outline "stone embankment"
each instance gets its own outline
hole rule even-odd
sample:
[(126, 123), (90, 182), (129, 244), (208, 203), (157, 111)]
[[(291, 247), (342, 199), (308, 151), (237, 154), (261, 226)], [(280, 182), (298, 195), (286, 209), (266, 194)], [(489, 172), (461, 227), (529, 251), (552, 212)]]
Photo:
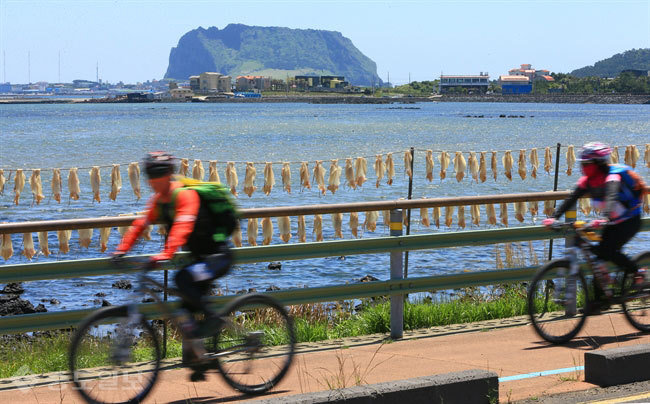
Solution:
[(580, 104), (650, 104), (650, 95), (601, 94), (588, 95), (566, 94), (544, 94), (528, 94), (512, 95), (491, 94), (487, 95), (445, 95), (433, 100), (443, 102), (494, 102), (517, 103), (557, 103)]

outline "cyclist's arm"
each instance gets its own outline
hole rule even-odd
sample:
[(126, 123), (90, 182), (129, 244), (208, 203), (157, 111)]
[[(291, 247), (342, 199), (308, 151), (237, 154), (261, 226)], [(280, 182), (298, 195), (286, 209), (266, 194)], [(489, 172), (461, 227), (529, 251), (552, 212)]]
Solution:
[(588, 191), (587, 182), (587, 178), (584, 176), (579, 179), (579, 180), (577, 185), (570, 195), (555, 212), (553, 216), (555, 219), (559, 219), (565, 212), (575, 205), (578, 199), (585, 195)]
[(145, 217), (137, 219), (133, 222), (123, 237), (120, 244), (116, 249), (116, 253), (124, 254), (130, 250), (146, 227), (155, 221), (157, 217), (157, 210), (155, 209), (156, 203), (156, 196), (153, 196), (148, 203), (148, 208)]
[(200, 198), (197, 192), (189, 189), (181, 190), (176, 196), (175, 211), (174, 221), (171, 227), (164, 250), (153, 258), (157, 260), (167, 260), (171, 259), (176, 251), (181, 247), (187, 243), (189, 237), (194, 229), (195, 222), (200, 208)]
[(618, 201), (621, 184), (621, 176), (618, 174), (609, 174), (606, 180), (605, 187), (605, 206), (601, 214), (605, 217), (610, 220), (615, 220), (618, 218), (619, 214), (616, 209), (616, 205)]

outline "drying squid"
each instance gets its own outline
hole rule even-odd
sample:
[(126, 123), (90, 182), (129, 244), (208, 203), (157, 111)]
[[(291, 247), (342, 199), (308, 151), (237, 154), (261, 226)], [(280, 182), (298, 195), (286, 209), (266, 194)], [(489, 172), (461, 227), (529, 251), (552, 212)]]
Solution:
[(376, 188), (378, 188), (380, 184), (380, 182), (383, 178), (385, 173), (386, 168), (382, 158), (382, 154), (377, 154), (376, 157), (374, 165), (374, 169), (376, 174), (377, 179), (376, 182)]
[(430, 222), (428, 210), (425, 206), (425, 208), (420, 208), (420, 223), (426, 227), (430, 227)]
[(264, 174), (264, 182), (263, 191), (265, 195), (269, 195), (272, 189), (275, 184), (274, 172), (273, 171), (272, 162), (267, 162), (265, 163)]
[(479, 179), (479, 165), (477, 157), (475, 152), (470, 152), (469, 154), (468, 163), (469, 169), (473, 179), (478, 183)]
[(445, 224), (447, 227), (451, 227), (453, 220), (454, 206), (449, 206), (445, 208)]
[(256, 173), (256, 169), (253, 162), (247, 162), (245, 172), (244, 189), (243, 187), (244, 193), (251, 197), (253, 193), (257, 188), (255, 186)]
[(368, 231), (372, 232), (376, 231), (377, 220), (378, 220), (379, 215), (377, 211), (369, 211), (365, 213), (364, 228)]
[(545, 200), (544, 203), (544, 208), (543, 212), (545, 216), (550, 217), (554, 215), (555, 209), (555, 201), (553, 200)]
[(17, 169), (15, 174), (14, 181), (14, 191), (15, 195), (14, 200), (15, 205), (18, 205), (20, 197), (24, 187), (26, 178), (24, 173), (22, 169)]
[(504, 167), (504, 173), (507, 178), (511, 181), (512, 179), (512, 173), (511, 173), (513, 166), (513, 158), (510, 150), (506, 150), (502, 159), (502, 163)]
[(526, 177), (527, 176), (526, 161), (526, 156), (525, 151), (524, 149), (520, 149), (520, 151), (518, 159), (518, 173), (523, 181)]
[(457, 214), (458, 220), (458, 225), (460, 228), (464, 228), (466, 227), (465, 214), (465, 206), (458, 206)]
[(481, 183), (485, 182), (487, 177), (486, 162), (486, 152), (480, 152), (479, 171), (479, 178)]
[(610, 162), (613, 164), (618, 164), (619, 162), (619, 155), (618, 146), (614, 146), (610, 155)]
[(316, 235), (316, 241), (323, 241), (322, 222), (322, 216), (319, 214), (315, 214), (314, 217), (313, 227), (313, 231)]
[(91, 228), (89, 229), (79, 229), (78, 232), (78, 240), (80, 247), (87, 248), (90, 246), (93, 233), (93, 229)]
[(60, 203), (61, 199), (62, 187), (62, 182), (61, 178), (60, 169), (56, 168), (53, 171), (51, 187), (52, 189), (53, 199)]
[(100, 192), (100, 185), (101, 181), (100, 170), (99, 166), (92, 166), (90, 173), (89, 171), (92, 193), (93, 191), (93, 200), (101, 203)]
[(111, 174), (111, 190), (109, 194), (109, 198), (115, 202), (117, 196), (121, 190), (122, 184), (120, 169), (120, 164), (113, 164)]
[(0, 169), (0, 195), (3, 195), (4, 193), (4, 188), (6, 181), (6, 179), (4, 175), (4, 170), (2, 169)]
[(238, 185), (238, 178), (236, 170), (235, 163), (231, 161), (227, 162), (226, 171), (225, 170), (226, 179), (227, 183), (230, 188), (231, 193), (237, 198), (237, 193), (236, 188)]
[(346, 158), (345, 173), (347, 184), (350, 188), (355, 189), (356, 189), (356, 180), (354, 172), (354, 167), (352, 158)]
[(69, 252), (70, 251), (69, 246), (69, 242), (71, 234), (71, 230), (59, 230), (58, 232), (57, 230), (57, 235), (59, 243), (59, 250), (60, 252), (65, 254)]
[(39, 232), (38, 235), (38, 240), (40, 253), (41, 253), (46, 257), (50, 256), (50, 252), (48, 244), (48, 236), (47, 232)]
[(413, 173), (412, 172), (412, 162), (413, 156), (411, 152), (407, 150), (406, 152), (405, 150), (404, 156), (405, 174), (410, 178), (411, 178)]
[(631, 145), (629, 146), (630, 152), (630, 164), (629, 164), (632, 168), (636, 168), (636, 164), (640, 157), (640, 153), (636, 145)]
[(456, 176), (457, 181), (460, 182), (464, 177), (467, 164), (463, 155), (462, 152), (456, 152), (455, 155), (453, 162), (454, 164), (454, 169)]
[(439, 207), (434, 207), (432, 212), (433, 214), (433, 220), (436, 227), (437, 228), (441, 227), (440, 226), (441, 208)]
[(195, 159), (193, 163), (192, 172), (192, 178), (196, 179), (197, 180), (203, 181), (205, 173), (205, 171), (201, 160), (199, 159)]
[(350, 213), (349, 225), (352, 235), (356, 238), (358, 235), (358, 225), (359, 227), (358, 213), (354, 212)]
[(528, 204), (528, 210), (531, 214), (533, 216), (537, 216), (539, 207), (538, 201), (529, 201)]
[(167, 230), (165, 226), (163, 225), (158, 225), (156, 230), (157, 234), (161, 235), (162, 236), (166, 236), (167, 234)]
[(537, 172), (539, 165), (538, 155), (537, 150), (536, 148), (532, 148), (530, 152), (531, 173), (531, 177), (533, 178), (537, 178)]
[(145, 226), (141, 235), (141, 237), (143, 240), (150, 241), (152, 240), (151, 235), (152, 229), (153, 231), (153, 226), (151, 225), (147, 226)]
[(646, 193), (644, 199), (643, 209), (645, 213), (650, 213), (650, 193)]
[(444, 151), (442, 151), (439, 157), (439, 161), (441, 166), (440, 173), (440, 178), (441, 180), (446, 178), (446, 174), (448, 167), (450, 163), (450, 158), (448, 153)]
[(566, 154), (567, 170), (566, 172), (568, 176), (572, 175), (572, 171), (576, 160), (576, 158), (573, 145), (569, 145)]
[(366, 180), (367, 172), (367, 160), (363, 157), (358, 157), (355, 161), (355, 174), (356, 186), (361, 187)]
[(506, 203), (501, 203), (500, 206), (500, 216), (501, 222), (503, 225), (508, 226), (508, 208)]
[(302, 214), (301, 216), (298, 216), (298, 229), (297, 233), (298, 241), (302, 243), (306, 242), (306, 227), (305, 218)]
[(141, 198), (140, 175), (140, 168), (137, 162), (130, 162), (127, 171), (129, 179), (130, 184), (135, 195), (137, 200)]
[(581, 212), (586, 216), (590, 214), (592, 209), (590, 199), (588, 198), (579, 198), (578, 201), (578, 205)]
[(109, 236), (110, 238), (111, 227), (104, 227), (106, 228), (101, 228), (99, 229), (100, 237), (100, 250), (101, 252), (105, 252), (107, 250), (108, 246)]
[(291, 239), (292, 235), (291, 234), (291, 229), (290, 218), (287, 216), (277, 217), (278, 226), (280, 234), (280, 237), (282, 241), (287, 242)]
[(387, 183), (388, 185), (392, 185), (395, 174), (394, 162), (393, 160), (392, 153), (387, 153), (386, 157), (386, 161), (385, 166), (386, 164)]
[(291, 178), (290, 163), (288, 162), (284, 162), (281, 170), (281, 174), (282, 182), (284, 190), (288, 193), (291, 193)]
[(318, 187), (322, 194), (323, 196), (326, 192), (325, 182), (324, 178), (325, 174), (325, 170), (323, 166), (322, 165), (322, 161), (318, 159), (315, 163), (315, 166), (313, 172), (313, 178), (314, 182), (318, 185)]
[(645, 144), (644, 158), (646, 165), (647, 168), (650, 168), (650, 144)]
[(240, 224), (239, 220), (237, 220), (237, 224), (235, 228), (231, 237), (234, 246), (237, 247), (242, 247), (242, 233)]
[(494, 204), (487, 204), (486, 207), (487, 223), (490, 225), (496, 225), (497, 223), (496, 214)]
[(430, 183), (433, 179), (433, 171), (434, 167), (433, 152), (432, 150), (426, 150), (425, 160), (426, 164), (426, 178)]
[(36, 202), (37, 206), (45, 197), (43, 194), (41, 176), (41, 169), (34, 169), (30, 178), (30, 186), (33, 196), (35, 202)]
[(479, 226), (480, 222), (480, 209), (479, 205), (472, 205), (470, 208), (471, 218), (472, 224), (476, 226)]
[(256, 240), (258, 235), (258, 226), (259, 228), (258, 219), (256, 218), (249, 218), (247, 221), (247, 236), (249, 245), (253, 246), (257, 246), (257, 244)]
[(334, 228), (334, 237), (337, 238), (343, 238), (342, 227), (342, 223), (343, 217), (342, 213), (332, 213), (331, 216), (332, 224)]
[(304, 188), (311, 189), (310, 181), (309, 176), (308, 162), (304, 161), (301, 164), (299, 171), (300, 181), (301, 187)]
[(187, 158), (182, 158), (180, 164), (179, 171), (179, 175), (186, 177), (188, 176), (189, 170), (189, 162)]
[(383, 222), (385, 226), (389, 226), (390, 224), (390, 210), (383, 210), (382, 213), (383, 218)]
[(497, 180), (497, 153), (496, 151), (492, 151), (491, 154), (491, 169), (492, 175), (495, 181)]
[(23, 255), (29, 260), (31, 260), (36, 253), (34, 246), (33, 237), (31, 232), (27, 233), (23, 233)]
[(219, 183), (221, 182), (217, 166), (217, 160), (210, 160), (208, 165), (209, 173), (208, 181), (211, 182), (215, 182)]
[(11, 234), (3, 234), (1, 235), (2, 239), (2, 245), (1, 250), (0, 252), (4, 260), (6, 261), (12, 256), (14, 251), (11, 236)]
[(269, 245), (271, 242), (273, 234), (273, 226), (272, 221), (270, 217), (266, 217), (262, 219), (262, 230), (263, 240), (262, 244), (265, 245)]
[(521, 201), (519, 202), (515, 202), (514, 206), (515, 210), (515, 217), (519, 222), (523, 222), (525, 220), (526, 206), (525, 202)]
[(341, 167), (338, 166), (338, 160), (333, 159), (330, 166), (329, 173), (328, 185), (327, 189), (333, 194), (337, 191), (340, 185)]
[(552, 156), (550, 147), (546, 147), (545, 149), (544, 158), (544, 169), (546, 173), (550, 174), (550, 173), (552, 169)]

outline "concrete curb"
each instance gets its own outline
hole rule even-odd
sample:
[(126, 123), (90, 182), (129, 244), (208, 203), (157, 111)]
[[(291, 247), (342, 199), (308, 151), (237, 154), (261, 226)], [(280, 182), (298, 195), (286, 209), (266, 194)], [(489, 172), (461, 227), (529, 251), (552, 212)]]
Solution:
[(411, 404), (426, 404), (481, 403), (490, 403), (498, 400), (498, 375), (494, 372), (474, 369), (464, 371), (368, 385), (283, 397), (253, 401), (258, 404), (307, 404), (330, 403), (361, 404), (389, 404), (399, 402), (407, 402)]
[(599, 350), (592, 352), (586, 352), (584, 357), (585, 361), (585, 381), (591, 383), (596, 384), (603, 387), (642, 381), (650, 380), (650, 344), (644, 344), (627, 347)]

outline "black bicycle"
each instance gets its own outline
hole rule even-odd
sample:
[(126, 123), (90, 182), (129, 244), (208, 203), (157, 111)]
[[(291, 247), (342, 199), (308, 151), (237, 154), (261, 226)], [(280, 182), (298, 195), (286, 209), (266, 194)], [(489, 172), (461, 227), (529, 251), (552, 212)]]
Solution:
[[(566, 343), (578, 334), (590, 313), (590, 302), (594, 302), (594, 283), (598, 282), (594, 276), (596, 257), (591, 251), (592, 243), (600, 240), (600, 236), (582, 221), (562, 224), (551, 227), (557, 231), (564, 231), (568, 237), (574, 237), (575, 243), (573, 247), (566, 248), (566, 258), (551, 261), (538, 270), (531, 283), (528, 292), (528, 311), (534, 329), (544, 340), (556, 344)], [(643, 332), (650, 332), (650, 284), (648, 272), (650, 268), (650, 251), (637, 255), (634, 259), (639, 268), (646, 268), (645, 282), (640, 285), (635, 282), (634, 274), (627, 274), (621, 270), (609, 273), (613, 280), (612, 285), (599, 285), (603, 292), (603, 298), (606, 305), (621, 305), (623, 312), (630, 323), (637, 329)], [(579, 254), (584, 258), (580, 263)], [(604, 293), (608, 287), (610, 292)]]
[[(180, 355), (181, 347), (180, 339), (184, 337), (178, 316), (159, 296), (164, 286), (147, 275), (145, 267), (138, 274), (138, 283), (133, 303), (126, 305), (99, 309), (80, 323), (73, 336), (69, 352), (69, 364), (72, 381), (83, 398), (90, 403), (139, 403), (149, 394), (154, 385), (163, 364), (160, 340), (162, 329), (160, 318), (172, 320), (168, 349)], [(203, 339), (207, 354), (188, 365), (199, 371), (218, 370), (229, 385), (245, 394), (262, 394), (275, 387), (286, 374), (292, 362), (295, 346), (295, 334), (292, 320), (287, 311), (279, 302), (269, 296), (258, 294), (247, 294), (234, 299), (215, 315), (219, 319), (200, 328), (209, 329), (212, 324), (215, 331)], [(154, 298), (154, 304), (144, 305), (137, 304), (145, 295)], [(181, 292), (169, 288), (168, 293), (182, 297)], [(178, 360), (165, 363), (166, 367), (178, 366)], [(210, 312), (204, 318), (213, 318)]]

